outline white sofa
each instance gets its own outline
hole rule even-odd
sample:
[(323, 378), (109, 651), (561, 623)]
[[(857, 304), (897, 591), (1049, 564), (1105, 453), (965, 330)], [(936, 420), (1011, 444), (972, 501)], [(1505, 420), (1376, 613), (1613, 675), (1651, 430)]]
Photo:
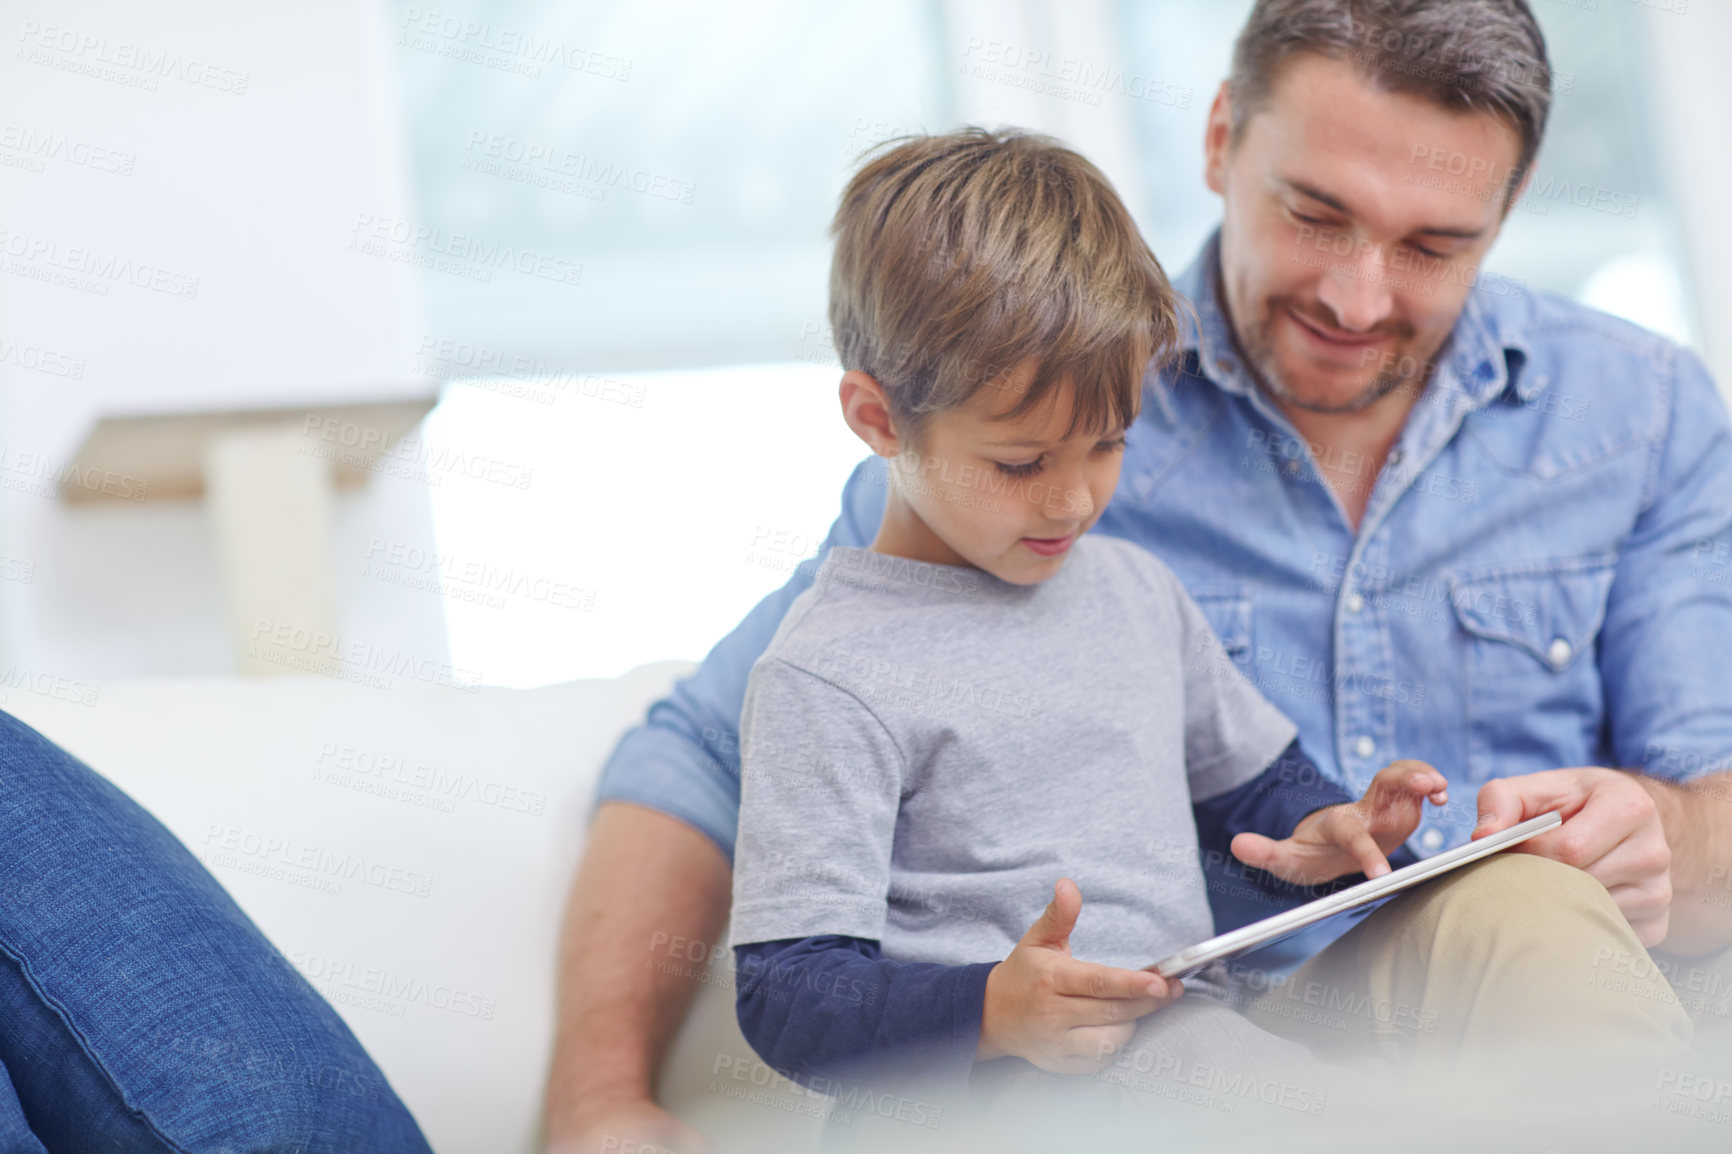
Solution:
[[(9, 691), (0, 705), (88, 762), (151, 810), (202, 858), (267, 934), (329, 998), (377, 1060), (440, 1154), (512, 1154), (540, 1150), (540, 1104), (551, 1045), (555, 941), (567, 888), (583, 844), (589, 800), (600, 766), (620, 735), (690, 666), (671, 662), (644, 666), (616, 679), (572, 682), (530, 690), (382, 689), (325, 679), (165, 679), (102, 687), (88, 705)], [(1375, 1082), (1331, 1098), (1326, 1119), (1203, 1109), (1166, 1148), (1209, 1151), (1383, 1149), (1395, 1138), (1404, 1150), (1605, 1149), (1725, 1150), (1729, 1131), (1719, 1121), (1685, 1117), (1609, 1092), (1580, 1069), (1549, 1083), (1415, 1080), (1399, 1092)], [(646, 941), (646, 961), (688, 965), (703, 987), (662, 1077), (661, 1100), (713, 1139), (719, 1153), (812, 1150), (828, 1103), (776, 1077), (755, 1059), (734, 1022), (728, 952)], [(944, 1150), (1126, 1148), (1089, 1134), (1092, 1119), (1068, 1114), (1053, 1118), (1063, 1136), (999, 1132), (992, 1140), (895, 1126), (878, 1149), (906, 1150), (928, 1136)]]
[[(645, 666), (617, 679), (573, 682), (529, 690), (382, 689), (328, 679), (164, 679), (101, 687), (92, 706), (14, 691), (0, 705), (95, 767), (150, 810), (202, 858), (255, 921), (333, 1003), (386, 1073), (440, 1154), (501, 1154), (539, 1149), (541, 1100), (552, 1036), (555, 944), (564, 898), (584, 840), (589, 802), (601, 765), (618, 738), (690, 666), (670, 662)], [(698, 1004), (663, 1078), (662, 1101), (709, 1132), (751, 1133), (770, 1147), (801, 1144), (816, 1132), (820, 1103), (759, 1068), (734, 1023), (726, 951), (716, 951)]]

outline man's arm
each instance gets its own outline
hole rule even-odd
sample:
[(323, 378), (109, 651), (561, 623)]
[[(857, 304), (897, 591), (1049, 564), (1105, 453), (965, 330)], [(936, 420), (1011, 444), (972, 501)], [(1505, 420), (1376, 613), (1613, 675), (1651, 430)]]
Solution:
[(636, 804), (603, 803), (591, 826), (585, 856), (567, 905), (559, 950), (556, 1036), (546, 1103), (548, 1140), (551, 1150), (591, 1151), (635, 1141), (656, 1146), (691, 1147), (695, 1136), (652, 1103), (657, 1070), (703, 978), (703, 963), (689, 963), (685, 950), (657, 949), (675, 941), (710, 943), (719, 936), (727, 913), (731, 873), (728, 861), (712, 840), (684, 822)]
[(1732, 682), (1724, 671), (1725, 654), (1732, 651), (1732, 435), (1724, 405), (1700, 360), (1685, 350), (1670, 354), (1667, 429), (1651, 472), (1645, 505), (1620, 553), (1597, 649), (1613, 758), (1635, 772), (1592, 767), (1562, 769), (1487, 782), (1479, 796), (1478, 838), (1554, 808), (1564, 813), (1565, 826), (1515, 847), (1585, 869), (1605, 886), (1644, 944), (1683, 953), (1704, 953), (1732, 945), (1732, 912), (1710, 900), (1732, 865), (1732, 808), (1726, 804), (1728, 754), (1732, 754)]
[[(653, 964), (651, 941), (715, 941), (727, 916), (739, 801), (739, 719), (748, 675), (794, 599), (809, 586), (815, 566), (808, 563), (779, 591), (768, 596), (709, 654), (698, 671), (650, 709), (646, 723), (628, 732), (610, 757), (597, 790), (597, 810), (568, 907), (559, 961), (556, 1042), (546, 1097), (549, 1147), (576, 1150), (582, 1132), (603, 1136), (613, 1130), (692, 1138), (652, 1102), (655, 1071), (688, 1006), (696, 984), (682, 975), (665, 973)], [(877, 528), (884, 500), (882, 464), (872, 457), (855, 470), (843, 492), (842, 511), (819, 555), (836, 545), (865, 545)]]
[(1732, 803), (1732, 774), (1712, 774), (1681, 785), (1638, 774), (1637, 779), (1653, 799), (1669, 845), (1672, 895), (1669, 930), (1663, 946), (1671, 952), (1689, 957), (1719, 951), (1732, 944)]

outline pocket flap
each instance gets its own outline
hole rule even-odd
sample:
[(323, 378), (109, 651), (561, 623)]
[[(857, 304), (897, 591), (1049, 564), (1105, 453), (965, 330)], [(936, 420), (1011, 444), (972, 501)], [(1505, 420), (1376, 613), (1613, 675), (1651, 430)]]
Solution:
[(1464, 629), (1479, 637), (1504, 642), (1525, 650), (1549, 669), (1566, 670), (1592, 642), (1603, 623), (1606, 602), (1615, 572), (1616, 557), (1607, 553), (1585, 557), (1538, 562), (1450, 577), (1450, 596), (1455, 615)]
[(1240, 586), (1205, 586), (1191, 590), (1192, 599), (1197, 604), (1226, 653), (1235, 658), (1249, 650), (1251, 643), (1252, 602)]

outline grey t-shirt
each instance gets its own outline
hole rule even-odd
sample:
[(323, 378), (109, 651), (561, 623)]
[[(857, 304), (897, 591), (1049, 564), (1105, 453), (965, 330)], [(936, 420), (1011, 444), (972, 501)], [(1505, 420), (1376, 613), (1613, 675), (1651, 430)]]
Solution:
[(1080, 960), (1141, 967), (1213, 934), (1191, 805), (1255, 778), (1295, 738), (1295, 727), (1237, 672), (1175, 576), (1148, 552), (1119, 539), (1090, 535), (1079, 539), (1059, 574), (1036, 586), (1014, 586), (978, 570), (916, 562), (854, 548), (834, 548), (751, 671), (741, 720), (742, 798), (734, 883), (731, 944), (832, 934), (878, 940), (888, 959), (956, 964), (1002, 960), (1045, 907), (1059, 876), (1074, 878), (1084, 901), (1070, 948)]

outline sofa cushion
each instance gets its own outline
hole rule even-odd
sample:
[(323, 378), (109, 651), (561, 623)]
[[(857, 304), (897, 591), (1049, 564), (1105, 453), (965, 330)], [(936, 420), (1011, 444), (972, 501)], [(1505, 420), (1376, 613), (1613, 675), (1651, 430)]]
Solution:
[[(389, 691), (332, 679), (163, 679), (116, 685), (59, 698), (12, 690), (1, 706), (61, 744), (148, 807), (201, 858), (267, 935), (336, 1007), (379, 1063), (438, 1151), (536, 1150), (552, 1025), (555, 947), (564, 900), (582, 844), (590, 799), (601, 764), (623, 731), (690, 666), (666, 661), (616, 677), (526, 689), (419, 687)], [(819, 1105), (759, 1069), (733, 1023), (727, 957), (698, 948), (704, 993), (663, 1079), (662, 1100), (706, 1126), (724, 1125), (731, 1111), (750, 1129), (809, 1128)]]

